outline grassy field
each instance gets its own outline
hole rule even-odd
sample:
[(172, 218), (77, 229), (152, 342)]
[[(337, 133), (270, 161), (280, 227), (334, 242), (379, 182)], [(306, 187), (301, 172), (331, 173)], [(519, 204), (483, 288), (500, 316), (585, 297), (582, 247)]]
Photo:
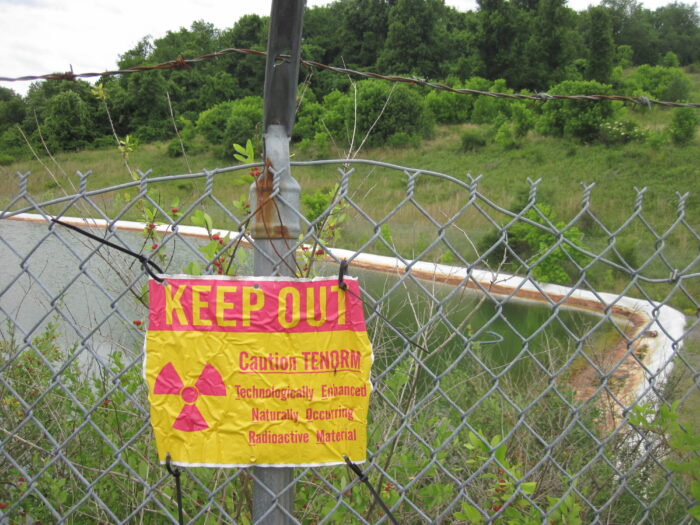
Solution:
[[(478, 190), (503, 207), (508, 207), (519, 192), (528, 189), (527, 179), (542, 179), (540, 190), (542, 196), (562, 219), (572, 216), (580, 207), (583, 183), (597, 185), (593, 192), (593, 210), (612, 222), (627, 217), (634, 206), (636, 189), (646, 187), (645, 206), (649, 217), (659, 228), (673, 220), (677, 203), (676, 192), (690, 193), (687, 203), (688, 220), (697, 225), (700, 218), (698, 168), (700, 156), (700, 137), (687, 147), (677, 147), (669, 143), (659, 146), (636, 142), (621, 146), (585, 145), (562, 139), (543, 137), (531, 132), (520, 149), (505, 150), (493, 142), (476, 151), (461, 152), (460, 133), (476, 125), (439, 126), (434, 137), (415, 148), (398, 149), (384, 148), (363, 150), (357, 157), (384, 161), (414, 168), (437, 171), (465, 180), (467, 175), (483, 175)], [(40, 161), (24, 161), (0, 168), (0, 204), (6, 203), (17, 187), (13, 174), (32, 171), (29, 188), (33, 197), (41, 202), (73, 191), (77, 184), (76, 171), (92, 171), (88, 188), (99, 188), (129, 181), (130, 176), (116, 148), (56, 154), (55, 161), (43, 154)], [(132, 170), (151, 170), (151, 176), (188, 173), (188, 167), (183, 158), (167, 157), (163, 143), (140, 144), (127, 160)], [(650, 112), (628, 112), (628, 116), (647, 129), (664, 128), (670, 120), (671, 111), (656, 109)], [(188, 157), (192, 172), (219, 167), (230, 164), (206, 152)], [(332, 186), (332, 182), (318, 179), (304, 169), (295, 172), (304, 192)], [(175, 196), (186, 197), (189, 188), (173, 187), (163, 195), (165, 200)], [(343, 158), (347, 152), (331, 149), (329, 158)], [(367, 203), (371, 205), (374, 195), (380, 203), (385, 198), (376, 193), (367, 195)], [(295, 152), (294, 160), (305, 160), (301, 153)], [(242, 180), (239, 190), (246, 191)], [(439, 200), (445, 195), (435, 194)]]
[[(583, 232), (583, 246), (595, 253), (605, 252), (611, 261), (620, 259), (609, 251), (611, 236), (616, 237), (615, 246), (630, 267), (653, 279), (666, 279), (674, 269), (687, 273), (697, 272), (698, 227), (700, 223), (699, 136), (687, 147), (639, 142), (613, 147), (598, 144), (586, 145), (563, 139), (543, 137), (531, 131), (519, 148), (506, 149), (493, 142), (474, 151), (462, 152), (461, 134), (471, 128), (487, 134), (488, 128), (468, 124), (438, 127), (434, 137), (415, 147), (366, 149), (358, 157), (444, 173), (465, 182), (471, 176), (481, 176), (477, 191), (496, 206), (480, 200), (479, 204), (492, 222), (473, 206), (463, 211), (470, 192), (446, 180), (425, 176), (417, 177), (412, 202), (406, 203), (407, 177), (401, 172), (358, 166), (351, 179), (350, 196), (377, 223), (384, 222), (382, 239), (376, 238), (377, 227), (351, 208), (337, 245), (354, 249), (369, 241), (364, 251), (387, 253), (389, 243), (403, 256), (446, 262), (473, 261), (479, 256), (479, 241), (508, 219), (497, 207), (508, 209), (529, 190), (528, 180), (540, 180), (536, 201), (551, 206), (556, 220), (567, 223), (576, 217), (575, 226)], [(18, 189), (15, 173), (31, 171), (28, 188), (34, 200), (41, 203), (76, 191), (78, 180), (75, 171), (90, 172), (88, 190), (111, 186), (133, 180), (117, 148), (60, 154), (0, 168), (0, 206), (5, 206)], [(131, 170), (151, 170), (151, 176), (180, 174), (219, 167), (228, 164), (206, 152), (184, 158), (167, 157), (165, 143), (140, 144), (127, 158)], [(666, 301), (692, 314), (700, 291), (695, 279), (686, 282), (687, 293), (657, 284), (637, 283), (626, 293)], [(160, 185), (154, 197), (166, 208), (177, 199), (183, 209), (205, 188), (203, 178)], [(306, 167), (294, 169), (304, 193), (331, 190), (339, 179), (336, 167)], [(623, 291), (631, 273), (596, 263), (590, 267), (586, 277), (592, 287), (608, 291)], [(249, 183), (240, 171), (217, 180), (216, 196), (226, 207), (247, 197)], [(636, 111), (624, 109), (624, 118), (635, 121), (645, 130), (663, 130), (671, 120), (671, 110)], [(128, 194), (110, 195), (98, 201), (110, 215), (116, 214), (135, 190)], [(443, 232), (452, 249), (442, 242), (430, 248), (439, 228), (422, 213), (421, 208), (441, 224), (456, 215), (460, 217)], [(208, 201), (201, 206), (213, 216), (215, 227), (234, 228), (222, 210)], [(582, 214), (583, 185), (594, 184), (588, 212)], [(683, 222), (678, 223), (680, 196), (686, 193)], [(142, 211), (134, 206), (124, 218), (141, 219)], [(326, 158), (343, 158), (347, 152), (331, 150)], [(304, 154), (294, 150), (294, 160), (304, 160)], [(638, 192), (646, 187), (643, 200), (638, 201)], [(639, 201), (643, 207), (632, 220)], [(399, 213), (389, 215), (400, 205)]]

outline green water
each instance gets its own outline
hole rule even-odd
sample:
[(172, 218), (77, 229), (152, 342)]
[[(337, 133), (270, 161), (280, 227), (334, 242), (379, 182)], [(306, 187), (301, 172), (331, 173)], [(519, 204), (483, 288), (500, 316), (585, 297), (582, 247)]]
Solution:
[[(407, 279), (385, 297), (399, 277), (372, 271), (355, 271), (351, 269), (350, 274), (358, 277), (366, 301), (372, 303), (370, 296), (379, 301), (379, 311), (396, 328), (395, 332), (385, 320), (377, 316), (371, 317), (373, 310), (369, 305), (365, 307), (369, 331), (375, 351), (375, 372), (379, 373), (386, 367), (395, 366), (402, 352), (410, 351), (421, 361), (427, 375), (441, 373), (457, 360), (457, 367), (466, 373), (488, 373), (522, 381), (534, 374), (560, 375), (570, 367), (572, 357), (578, 351), (589, 352), (616, 339), (617, 331), (611, 322), (588, 314), (532, 304), (500, 303), (503, 299), (485, 297), (472, 291), (432, 282), (417, 282)], [(397, 331), (416, 343), (405, 345)]]

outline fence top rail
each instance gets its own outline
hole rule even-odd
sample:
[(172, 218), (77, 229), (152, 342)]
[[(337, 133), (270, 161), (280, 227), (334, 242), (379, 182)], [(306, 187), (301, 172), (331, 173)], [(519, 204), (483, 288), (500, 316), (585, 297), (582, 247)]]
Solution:
[[(199, 171), (194, 173), (149, 177), (152, 170), (135, 170), (140, 178), (132, 181), (88, 191), (83, 186), (79, 192), (36, 204), (43, 207), (68, 202), (76, 197), (89, 197), (151, 184), (188, 179), (208, 178), (229, 173), (264, 167), (264, 161)], [(309, 166), (340, 165), (344, 166), (355, 165), (369, 165), (386, 168), (414, 176), (423, 175), (438, 177), (459, 185), (466, 189), (475, 190), (475, 185), (482, 176), (474, 177), (470, 176), (471, 182), (467, 183), (453, 176), (434, 171), (366, 159), (322, 159), (324, 160), (301, 161), (290, 161), (291, 166)], [(31, 211), (36, 206), (28, 206), (21, 209), (12, 211), (6, 210), (0, 210), (0, 219)], [(25, 194), (27, 179), (31, 176), (31, 172), (16, 172), (20, 182), (20, 192)], [(92, 174), (91, 170), (84, 173), (80, 172), (75, 173), (82, 182)]]

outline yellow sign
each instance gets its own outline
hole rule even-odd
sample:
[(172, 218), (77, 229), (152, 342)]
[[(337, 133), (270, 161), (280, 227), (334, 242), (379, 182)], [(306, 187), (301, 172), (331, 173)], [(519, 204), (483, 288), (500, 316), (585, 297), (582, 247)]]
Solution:
[(308, 466), (343, 463), (345, 455), (356, 464), (366, 460), (366, 428), (371, 385), (369, 379), (373, 356), (365, 325), (357, 280), (346, 278), (349, 293), (339, 288), (337, 279), (242, 278), (165, 276), (163, 284), (151, 279), (149, 324), (146, 340), (145, 372), (151, 407), (151, 419), (161, 462), (169, 452), (174, 464), (193, 466)]

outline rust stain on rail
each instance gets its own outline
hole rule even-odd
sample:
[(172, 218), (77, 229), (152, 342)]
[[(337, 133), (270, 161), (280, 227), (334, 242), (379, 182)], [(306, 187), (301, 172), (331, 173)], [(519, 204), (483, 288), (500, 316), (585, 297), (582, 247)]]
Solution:
[[(580, 403), (594, 402), (601, 410), (602, 418), (600, 422), (601, 429), (612, 431), (623, 418), (622, 412), (626, 406), (630, 406), (636, 399), (635, 393), (645, 380), (644, 369), (640, 364), (644, 359), (644, 350), (645, 346), (642, 335), (648, 321), (644, 315), (619, 306), (607, 306), (599, 301), (529, 290), (517, 289), (502, 284), (480, 282), (480, 287), (471, 276), (466, 283), (464, 277), (410, 268), (410, 274), (421, 280), (441, 283), (453, 286), (463, 286), (481, 293), (483, 288), (496, 295), (517, 297), (521, 299), (546, 305), (556, 304), (581, 311), (602, 315), (608, 313), (613, 317), (624, 321), (624, 333), (613, 347), (605, 349), (603, 359), (598, 359), (598, 369), (587, 362), (580, 370), (570, 376), (569, 383), (575, 393), (575, 399)], [(397, 268), (389, 269), (385, 266), (355, 259), (352, 266), (380, 272), (405, 274), (407, 269)], [(607, 375), (607, 390), (603, 385)]]

